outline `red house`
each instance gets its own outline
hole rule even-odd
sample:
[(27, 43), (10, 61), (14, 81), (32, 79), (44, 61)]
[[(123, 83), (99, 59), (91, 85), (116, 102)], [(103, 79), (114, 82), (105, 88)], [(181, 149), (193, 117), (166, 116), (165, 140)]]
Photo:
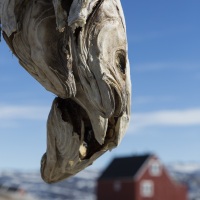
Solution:
[(97, 188), (97, 200), (187, 200), (187, 187), (176, 182), (170, 177), (165, 168), (157, 157), (153, 155), (148, 154), (148, 155), (135, 156), (129, 157), (115, 158), (107, 168), (98, 179)]

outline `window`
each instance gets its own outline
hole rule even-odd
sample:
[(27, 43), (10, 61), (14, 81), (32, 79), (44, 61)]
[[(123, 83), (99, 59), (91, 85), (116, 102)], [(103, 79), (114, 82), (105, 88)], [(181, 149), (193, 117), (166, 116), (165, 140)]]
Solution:
[(160, 176), (161, 172), (161, 164), (157, 161), (153, 161), (150, 166), (150, 174), (153, 176)]
[(145, 180), (141, 182), (140, 187), (140, 192), (142, 197), (152, 197), (154, 193), (154, 186), (153, 181), (149, 180)]
[(116, 191), (117, 192), (121, 190), (121, 185), (120, 181), (115, 181), (113, 187), (115, 192)]

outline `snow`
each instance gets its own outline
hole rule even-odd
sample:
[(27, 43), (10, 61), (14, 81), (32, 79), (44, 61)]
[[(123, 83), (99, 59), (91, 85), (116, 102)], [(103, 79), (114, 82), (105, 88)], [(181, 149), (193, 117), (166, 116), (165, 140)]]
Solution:
[[(33, 172), (25, 173), (16, 171), (0, 172), (0, 184), (7, 185), (7, 186), (18, 185), (30, 194), (35, 196), (39, 200), (67, 200), (65, 199), (72, 200), (96, 200), (96, 193), (95, 195), (96, 187), (96, 181), (99, 176), (101, 172), (99, 171), (84, 170), (75, 176), (68, 179), (64, 181), (54, 184), (49, 185), (44, 182), (41, 178), (39, 172)], [(187, 185), (189, 193), (189, 200), (200, 200), (200, 163), (172, 163), (166, 167), (173, 179), (174, 179)]]
[(193, 173), (200, 172), (200, 164), (198, 163), (176, 163), (170, 166), (173, 170), (174, 171), (176, 171), (180, 173)]
[(70, 178), (66, 180), (55, 184), (51, 184), (51, 185), (45, 183), (41, 178), (39, 172), (27, 173), (12, 171), (0, 172), (0, 184), (10, 186), (17, 185), (21, 188), (25, 189), (25, 191), (41, 200), (67, 200), (65, 199), (72, 200), (95, 200), (96, 198), (95, 192), (96, 184), (96, 180), (99, 175), (99, 171), (90, 171), (86, 170), (82, 172), (81, 172), (75, 176)]

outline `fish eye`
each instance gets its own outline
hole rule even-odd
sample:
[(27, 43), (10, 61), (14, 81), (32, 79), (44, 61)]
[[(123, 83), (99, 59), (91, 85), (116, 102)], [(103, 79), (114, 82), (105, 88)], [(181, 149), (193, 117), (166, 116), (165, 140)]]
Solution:
[(126, 69), (126, 55), (124, 50), (118, 50), (117, 49), (115, 58), (116, 62), (116, 65), (117, 67), (120, 71), (122, 73), (125, 75)]

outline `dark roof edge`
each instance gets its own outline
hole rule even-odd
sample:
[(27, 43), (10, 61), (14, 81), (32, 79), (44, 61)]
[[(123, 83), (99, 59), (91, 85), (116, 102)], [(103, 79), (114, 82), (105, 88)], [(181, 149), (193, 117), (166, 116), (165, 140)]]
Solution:
[[(146, 162), (150, 158), (155, 155), (151, 153), (147, 153), (145, 154), (136, 154), (134, 155), (117, 157), (112, 160), (102, 172), (102, 173), (97, 180), (99, 181), (102, 180), (106, 180), (121, 179), (126, 179), (133, 180), (134, 178), (135, 177)], [(122, 162), (123, 160), (126, 161), (128, 160), (130, 163), (131, 158), (140, 163), (136, 163), (137, 167), (135, 168), (134, 173), (120, 173), (119, 178), (117, 175), (116, 177), (116, 172), (114, 172), (114, 175), (111, 170), (113, 167), (114, 163), (118, 163), (118, 164)], [(109, 174), (109, 171), (111, 171), (110, 173), (112, 174), (112, 175)], [(124, 170), (123, 168), (122, 170)]]

